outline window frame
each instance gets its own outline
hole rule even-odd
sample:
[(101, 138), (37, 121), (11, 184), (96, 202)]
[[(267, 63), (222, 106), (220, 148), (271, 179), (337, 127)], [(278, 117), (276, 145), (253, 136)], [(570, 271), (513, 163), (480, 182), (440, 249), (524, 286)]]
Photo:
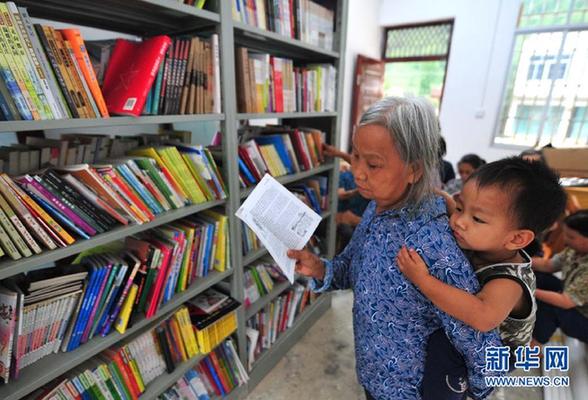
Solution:
[[(513, 58), (518, 35), (525, 35), (557, 32), (562, 34), (562, 44), (559, 49), (555, 60), (560, 60), (564, 54), (563, 49), (568, 33), (580, 31), (588, 31), (588, 23), (573, 23), (542, 26), (522, 27), (518, 27), (523, 10), (523, 3), (521, 0), (519, 12), (512, 38), (508, 60), (505, 69), (501, 92), (500, 100), (494, 123), (494, 128), (490, 140), (490, 147), (517, 150), (521, 150), (538, 147), (542, 137), (543, 131), (548, 113), (548, 109), (552, 99), (553, 85), (551, 85), (544, 108), (541, 126), (533, 145), (510, 143), (497, 143), (496, 138), (503, 136), (501, 129), (501, 120), (502, 114), (505, 104)], [(574, 3), (572, 0), (567, 13), (567, 18), (569, 22), (572, 13)], [(581, 147), (584, 145), (571, 146), (574, 147)], [(548, 71), (543, 73), (549, 74)], [(569, 65), (566, 68), (566, 72)]]
[[(437, 61), (445, 61), (445, 67), (443, 79), (443, 83), (441, 93), (439, 100), (439, 115), (441, 112), (449, 62), (453, 35), (453, 31), (455, 24), (455, 18), (448, 18), (450, 19), (435, 20), (423, 22), (394, 25), (384, 26), (384, 36), (382, 52), (382, 61), (384, 64), (402, 62)], [(399, 57), (386, 57), (386, 53), (388, 36), (388, 31), (400, 30), (414, 28), (426, 27), (440, 25), (446, 25), (450, 25), (449, 35), (447, 47), (445, 55), (423, 56)]]

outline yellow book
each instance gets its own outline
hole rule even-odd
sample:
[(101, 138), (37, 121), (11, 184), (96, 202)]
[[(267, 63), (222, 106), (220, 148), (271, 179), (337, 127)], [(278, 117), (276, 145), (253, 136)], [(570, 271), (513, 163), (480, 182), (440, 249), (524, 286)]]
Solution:
[(178, 182), (178, 179), (172, 173), (169, 169), (167, 165), (162, 158), (154, 148), (150, 147), (151, 148), (146, 148), (136, 149), (129, 152), (130, 155), (136, 155), (140, 156), (147, 157), (154, 159), (166, 178), (170, 183), (173, 187), (176, 192), (182, 199), (183, 203), (188, 197), (186, 193)]
[(279, 176), (279, 171), (278, 171), (276, 166), (270, 156), (269, 149), (273, 145), (261, 145), (263, 146), (259, 146), (259, 149), (271, 175), (275, 177)]
[(204, 180), (198, 166), (195, 163), (188, 153), (181, 153), (182, 156), (191, 174), (198, 184), (199, 188), (203, 192), (209, 202), (210, 201), (215, 200), (215, 194), (211, 192), (210, 188), (208, 186)]
[(164, 147), (156, 149), (162, 159), (176, 179), (184, 192), (194, 204), (206, 201), (205, 197), (197, 187), (197, 186), (182, 158), (174, 147)]
[(125, 300), (115, 324), (115, 328), (119, 333), (124, 334), (126, 330), (131, 313), (133, 306), (138, 290), (138, 285), (132, 283), (132, 285), (126, 299)]
[(198, 346), (190, 318), (188, 309), (186, 307), (182, 307), (176, 314), (175, 316), (178, 320), (184, 341), (190, 358), (198, 354)]
[(269, 145), (268, 152), (270, 157), (273, 161), (277, 168), (279, 172), (279, 176), (287, 175), (288, 173), (287, 169), (286, 168), (278, 154), (276, 149), (274, 145)]
[(177, 148), (171, 147), (167, 150), (175, 161), (179, 172), (182, 177), (187, 184), (187, 186), (190, 192), (194, 197), (198, 203), (205, 202), (211, 199), (207, 195), (205, 191), (202, 187), (203, 182), (199, 182), (202, 180), (197, 179), (198, 174), (194, 175), (190, 170), (189, 166), (187, 162)]
[(227, 216), (217, 212), (211, 210), (207, 210), (202, 213), (218, 222), (217, 227), (218, 233), (218, 237), (217, 246), (215, 250), (214, 268), (220, 272), (225, 271), (227, 263), (226, 252), (227, 254), (228, 230), (228, 220)]
[(131, 371), (135, 377), (141, 393), (145, 391), (145, 385), (141, 374), (137, 364), (136, 360), (130, 356), (132, 354), (125, 347), (124, 350), (126, 352), (128, 360), (129, 360), (129, 366), (131, 367)]
[(179, 223), (173, 225), (176, 227), (184, 231), (185, 233), (185, 238), (187, 245), (183, 255), (182, 263), (180, 271), (178, 288), (180, 288), (180, 292), (185, 291), (190, 282), (189, 283), (189, 278), (191, 271), (190, 267), (194, 237), (195, 233), (195, 228), (184, 224)]

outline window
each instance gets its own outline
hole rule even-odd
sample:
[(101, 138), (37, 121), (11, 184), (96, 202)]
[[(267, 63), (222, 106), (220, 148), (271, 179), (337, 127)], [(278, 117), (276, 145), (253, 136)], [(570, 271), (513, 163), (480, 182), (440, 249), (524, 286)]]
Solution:
[(428, 98), (439, 111), (443, 92), (453, 25), (453, 20), (420, 24), (399, 26), (386, 28), (385, 35), (386, 39), (383, 57), (385, 63), (384, 92), (385, 96), (422, 96)]
[(507, 79), (502, 106), (493, 143), (536, 147), (551, 143), (557, 146), (584, 146), (588, 144), (587, 108), (588, 104), (588, 42), (588, 0), (523, 0), (513, 48), (512, 60)]

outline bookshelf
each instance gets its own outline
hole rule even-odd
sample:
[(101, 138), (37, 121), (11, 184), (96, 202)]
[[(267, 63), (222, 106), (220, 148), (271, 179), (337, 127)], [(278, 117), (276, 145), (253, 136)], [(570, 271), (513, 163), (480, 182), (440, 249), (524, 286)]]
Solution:
[[(160, 34), (175, 35), (194, 32), (215, 33), (219, 34), (222, 110), (219, 114), (171, 115), (35, 121), (0, 121), (0, 134), (37, 130), (49, 130), (143, 126), (182, 123), (214, 122), (219, 124), (222, 135), (223, 164), (222, 171), (229, 194), (225, 200), (196, 204), (161, 214), (154, 220), (145, 224), (120, 227), (86, 240), (80, 240), (71, 246), (50, 251), (15, 261), (7, 259), (0, 261), (0, 279), (47, 266), (54, 262), (90, 249), (214, 207), (222, 207), (229, 220), (230, 251), (232, 269), (222, 273), (214, 273), (198, 280), (185, 291), (175, 296), (151, 318), (138, 320), (124, 334), (112, 333), (105, 337), (95, 338), (72, 352), (53, 354), (22, 370), (21, 377), (17, 380), (0, 387), (0, 398), (10, 400), (20, 399), (96, 354), (113, 345), (150, 329), (171, 315), (178, 306), (221, 281), (229, 282), (232, 297), (243, 303), (243, 276), (245, 267), (268, 253), (264, 248), (244, 255), (241, 246), (241, 224), (234, 213), (252, 189), (240, 189), (238, 178), (237, 129), (238, 123), (249, 120), (272, 119), (295, 126), (315, 126), (328, 132), (327, 141), (338, 147), (341, 124), (342, 94), (344, 71), (345, 38), (348, 0), (331, 0), (330, 5), (336, 6), (334, 50), (328, 50), (233, 20), (230, 0), (207, 0), (206, 10), (180, 4), (177, 0), (106, 0), (99, 2), (92, 0), (15, 0), (18, 6), (27, 7), (32, 18), (40, 18), (141, 36)], [(238, 45), (292, 59), (297, 63), (312, 63), (323, 62), (333, 64), (337, 70), (336, 112), (241, 113), (237, 111), (235, 49)], [(255, 362), (249, 383), (237, 388), (224, 398), (243, 399), (249, 393), (320, 316), (331, 306), (330, 294), (323, 294), (297, 317), (292, 327), (280, 335), (276, 343)], [(328, 258), (333, 256), (335, 247), (335, 228), (336, 190), (338, 179), (337, 163), (331, 162), (307, 171), (277, 178), (284, 185), (318, 175), (329, 176), (329, 209), (322, 214), (326, 235), (325, 240)], [(287, 289), (289, 285), (279, 283), (273, 291), (246, 310), (243, 306), (237, 310), (238, 324), (235, 336), (242, 363), (247, 364), (245, 328), (246, 320), (258, 309)], [(141, 399), (153, 399), (173, 384), (185, 371), (198, 363), (202, 357), (196, 357), (175, 368), (174, 374), (164, 374), (150, 384)]]

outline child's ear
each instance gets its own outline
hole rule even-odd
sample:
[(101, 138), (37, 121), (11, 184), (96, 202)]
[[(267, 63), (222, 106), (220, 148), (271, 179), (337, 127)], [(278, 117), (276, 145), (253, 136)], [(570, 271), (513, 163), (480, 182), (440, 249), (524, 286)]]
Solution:
[(509, 250), (516, 250), (523, 249), (533, 241), (536, 235), (530, 230), (526, 229), (521, 229), (519, 230), (515, 230), (510, 232), (507, 238), (506, 248)]
[(414, 184), (420, 180), (422, 176), (423, 172), (423, 168), (421, 163), (419, 162), (415, 162), (408, 166), (408, 181), (410, 184)]

